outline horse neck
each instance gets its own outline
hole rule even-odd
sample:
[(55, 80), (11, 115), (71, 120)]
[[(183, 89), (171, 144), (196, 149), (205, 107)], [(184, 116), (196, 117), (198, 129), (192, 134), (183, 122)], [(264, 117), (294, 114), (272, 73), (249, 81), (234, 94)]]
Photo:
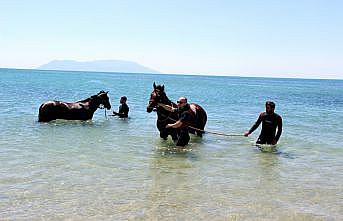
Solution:
[[(158, 120), (162, 120), (164, 124), (172, 123), (176, 122), (173, 120), (171, 121), (170, 119), (176, 119), (177, 117), (175, 113), (171, 112), (168, 111), (161, 107), (159, 107), (157, 108)], [(167, 105), (175, 107), (174, 106), (176, 105), (165, 95), (164, 99), (161, 99), (160, 103)], [(169, 119), (165, 119), (168, 118), (170, 118)]]
[(165, 95), (163, 100), (162, 98), (160, 103), (168, 105), (171, 105), (172, 107), (173, 104), (169, 98), (168, 99), (167, 95)]
[[(172, 103), (166, 95), (165, 94), (163, 98), (162, 96), (159, 103), (167, 105), (172, 105)], [(160, 114), (168, 114), (168, 111), (161, 107), (158, 107), (157, 109), (157, 113)]]
[(89, 110), (94, 113), (96, 111), (100, 104), (100, 100), (96, 97), (91, 97), (89, 98), (88, 98), (82, 101), (79, 101), (80, 104), (81, 102), (84, 106), (88, 106), (88, 110)]

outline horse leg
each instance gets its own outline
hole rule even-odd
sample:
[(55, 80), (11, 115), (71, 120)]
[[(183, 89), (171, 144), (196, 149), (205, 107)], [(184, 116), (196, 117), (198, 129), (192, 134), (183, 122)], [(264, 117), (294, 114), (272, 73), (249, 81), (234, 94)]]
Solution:
[(165, 124), (161, 124), (161, 123), (157, 121), (157, 124), (156, 125), (160, 133), (160, 138), (165, 139), (163, 140), (167, 140), (168, 136), (168, 130), (164, 127), (166, 126)]
[(160, 138), (165, 139), (163, 140), (167, 140), (168, 136), (168, 134), (164, 131), (160, 131)]
[[(188, 130), (188, 132), (195, 135), (196, 134), (196, 130), (189, 127)], [(195, 125), (195, 128), (197, 128), (197, 125)]]
[(203, 125), (201, 121), (200, 124), (198, 121), (197, 128), (200, 129), (196, 131), (196, 135), (200, 137), (202, 137), (202, 136), (204, 132), (204, 123)]
[(197, 131), (196, 134), (198, 137), (202, 137), (203, 132), (199, 131)]

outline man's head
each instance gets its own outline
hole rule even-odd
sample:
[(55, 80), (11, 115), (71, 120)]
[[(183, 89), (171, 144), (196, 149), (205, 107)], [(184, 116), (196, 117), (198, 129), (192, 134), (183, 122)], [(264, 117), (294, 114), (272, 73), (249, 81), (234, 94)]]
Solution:
[(271, 114), (274, 113), (275, 107), (275, 103), (271, 101), (267, 101), (265, 105), (266, 106), (266, 110), (267, 114)]
[(178, 107), (182, 107), (186, 105), (187, 103), (187, 98), (182, 96), (182, 97), (179, 98), (177, 102)]
[(127, 97), (126, 96), (122, 96), (120, 99), (120, 103), (126, 103), (127, 99)]

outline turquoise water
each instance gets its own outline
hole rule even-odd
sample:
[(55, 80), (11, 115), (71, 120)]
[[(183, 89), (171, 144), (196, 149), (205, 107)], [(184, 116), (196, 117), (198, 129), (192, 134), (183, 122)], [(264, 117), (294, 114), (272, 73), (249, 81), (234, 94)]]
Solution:
[[(76, 72), (0, 69), (0, 163), (0, 219), (19, 220), (60, 219), (81, 220), (320, 220), (341, 220), (343, 216), (343, 150), (342, 146), (343, 122), (343, 80), (316, 80), (191, 76)], [(207, 130), (228, 133), (242, 133), (251, 127), (260, 112), (264, 110), (264, 102), (269, 99), (277, 102), (276, 112), (283, 116), (284, 128), (276, 153), (262, 152), (250, 144), (258, 137), (259, 129), (249, 137), (224, 137), (207, 134), (203, 139), (192, 137), (189, 146), (182, 150), (175, 149), (171, 141), (160, 140), (156, 126), (156, 113), (146, 113), (146, 106), (154, 83), (164, 84), (169, 98), (175, 100), (182, 95), (188, 97), (189, 101), (201, 104), (208, 113)], [(105, 110), (97, 110), (92, 121), (83, 122), (58, 120), (50, 123), (37, 123), (39, 105), (48, 100), (76, 101), (89, 97), (101, 90), (108, 90), (113, 109), (117, 109), (120, 96), (127, 95), (131, 118), (127, 120), (105, 117)]]

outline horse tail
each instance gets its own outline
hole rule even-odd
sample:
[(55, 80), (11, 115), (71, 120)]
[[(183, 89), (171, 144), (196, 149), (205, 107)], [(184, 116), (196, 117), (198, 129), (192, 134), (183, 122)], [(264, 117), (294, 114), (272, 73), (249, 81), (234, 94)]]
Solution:
[(204, 134), (204, 130), (207, 120), (207, 116), (206, 112), (200, 105), (194, 104), (193, 103), (195, 110), (195, 124), (194, 124), (196, 129), (200, 129), (195, 131), (197, 135), (198, 136), (202, 137), (203, 132)]
[(202, 122), (201, 120), (202, 126), (203, 131), (207, 122), (207, 115), (206, 111), (202, 109), (203, 111), (202, 110), (203, 115)]
[(197, 131), (197, 135), (201, 137), (204, 132), (204, 130), (207, 120), (207, 115), (204, 109), (200, 107), (197, 112), (198, 113), (197, 120), (197, 128), (201, 129), (203, 131)]

